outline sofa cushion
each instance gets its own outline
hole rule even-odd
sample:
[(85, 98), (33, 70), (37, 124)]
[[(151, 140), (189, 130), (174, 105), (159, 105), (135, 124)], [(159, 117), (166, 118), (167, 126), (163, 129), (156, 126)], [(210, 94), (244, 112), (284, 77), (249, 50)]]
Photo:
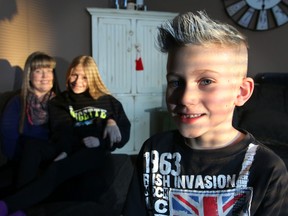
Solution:
[(288, 86), (288, 73), (278, 72), (266, 72), (262, 73), (258, 73), (254, 78), (255, 83), (264, 84), (269, 84), (284, 85)]
[(237, 107), (235, 111), (234, 126), (244, 129), (253, 134), (256, 138), (264, 140), (272, 140), (276, 141), (280, 143), (288, 143), (288, 127), (287, 96), (287, 87), (282, 85), (260, 84), (262, 85), (256, 85), (253, 93), (250, 99), (241, 107)]
[(288, 114), (264, 108), (259, 110), (249, 110), (244, 113), (241, 117), (242, 119), (238, 127), (245, 129), (251, 133), (257, 138), (261, 140), (268, 140), (277, 142), (282, 143), (287, 143), (288, 147)]
[[(0, 122), (1, 120), (2, 112), (3, 112), (5, 107), (7, 103), (11, 98), (17, 94), (21, 93), (20, 92), (20, 90), (15, 90), (17, 91), (9, 91), (1, 93), (0, 94)], [(0, 166), (4, 165), (7, 161), (7, 159), (3, 153), (2, 154), (2, 149), (1, 136), (0, 139)]]
[(5, 107), (5, 106), (10, 99), (17, 94), (21, 93), (20, 92), (20, 90), (15, 90), (17, 91), (9, 91), (1, 93), (0, 94), (0, 117), (2, 113)]
[(287, 94), (287, 87), (282, 85), (268, 84), (255, 84), (254, 90), (252, 95), (250, 99), (241, 107), (240, 106), (240, 110), (246, 111), (247, 110), (253, 110), (258, 111), (262, 109), (270, 110), (274, 110), (278, 112), (282, 112), (287, 113), (288, 109), (287, 108), (287, 100), (286, 102)]

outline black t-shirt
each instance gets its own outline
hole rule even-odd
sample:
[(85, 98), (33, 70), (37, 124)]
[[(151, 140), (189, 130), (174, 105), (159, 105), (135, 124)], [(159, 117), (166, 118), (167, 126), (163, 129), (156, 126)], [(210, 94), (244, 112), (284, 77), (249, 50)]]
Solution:
[(171, 131), (153, 136), (145, 142), (138, 156), (137, 167), (131, 186), (128, 197), (125, 215), (209, 215), (277, 215), (282, 205), (283, 200), (287, 190), (288, 177), (286, 168), (282, 160), (270, 150), (255, 140), (252, 135), (247, 133), (245, 139), (238, 143), (222, 148), (210, 150), (196, 150), (189, 147), (184, 143), (184, 139), (178, 131)]

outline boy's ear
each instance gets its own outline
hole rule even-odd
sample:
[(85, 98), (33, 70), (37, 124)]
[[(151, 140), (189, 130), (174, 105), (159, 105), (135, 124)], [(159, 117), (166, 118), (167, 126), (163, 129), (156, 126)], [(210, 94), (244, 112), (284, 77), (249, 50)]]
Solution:
[(240, 84), (239, 95), (238, 93), (237, 98), (235, 104), (236, 106), (240, 106), (244, 105), (246, 101), (250, 98), (253, 92), (254, 88), (254, 83), (253, 79), (249, 77), (246, 77), (242, 79), (242, 83)]

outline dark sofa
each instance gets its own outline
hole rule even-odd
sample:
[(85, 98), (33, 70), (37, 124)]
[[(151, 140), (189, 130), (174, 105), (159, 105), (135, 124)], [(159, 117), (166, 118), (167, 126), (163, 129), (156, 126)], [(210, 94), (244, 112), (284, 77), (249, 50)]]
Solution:
[[(288, 73), (261, 73), (254, 77), (255, 84), (255, 88), (251, 98), (246, 103), (244, 106), (235, 108), (233, 123), (235, 127), (241, 128), (246, 130), (253, 134), (256, 138), (282, 158), (282, 159), (288, 169)], [(280, 216), (288, 216), (288, 210), (287, 206), (282, 206)], [(288, 194), (284, 199), (288, 200)], [(263, 161), (263, 165), (265, 165), (265, 161)]]
[[(54, 193), (37, 206), (34, 206), (27, 211), (28, 216), (64, 216), (68, 215), (73, 216), (94, 216), (98, 215), (105, 216), (115, 216), (120, 215), (123, 208), (133, 171), (133, 164), (129, 155), (121, 154), (111, 154), (106, 161), (103, 161), (103, 169), (97, 173), (93, 172), (88, 172), (78, 177), (76, 177), (60, 185)], [(13, 170), (5, 169), (1, 169), (6, 166), (7, 160), (0, 150), (0, 169), (5, 171), (5, 180), (1, 179), (0, 189), (11, 184)], [(10, 91), (8, 92), (0, 93), (0, 116), (8, 100), (20, 91)], [(102, 193), (101, 197), (96, 196), (97, 193)]]
[(261, 73), (254, 77), (255, 84), (255, 88), (251, 98), (249, 100), (244, 106), (235, 108), (233, 124), (235, 126), (246, 130), (253, 134), (257, 139), (277, 153), (284, 161), (288, 168), (288, 73)]

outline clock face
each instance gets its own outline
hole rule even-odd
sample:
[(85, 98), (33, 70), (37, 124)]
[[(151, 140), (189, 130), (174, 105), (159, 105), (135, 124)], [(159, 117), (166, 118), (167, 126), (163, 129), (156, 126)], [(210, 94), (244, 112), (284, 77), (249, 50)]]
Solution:
[(288, 0), (224, 0), (224, 5), (229, 16), (238, 24), (243, 27), (248, 29), (260, 31), (272, 29), (281, 26), (286, 23), (288, 23)]

